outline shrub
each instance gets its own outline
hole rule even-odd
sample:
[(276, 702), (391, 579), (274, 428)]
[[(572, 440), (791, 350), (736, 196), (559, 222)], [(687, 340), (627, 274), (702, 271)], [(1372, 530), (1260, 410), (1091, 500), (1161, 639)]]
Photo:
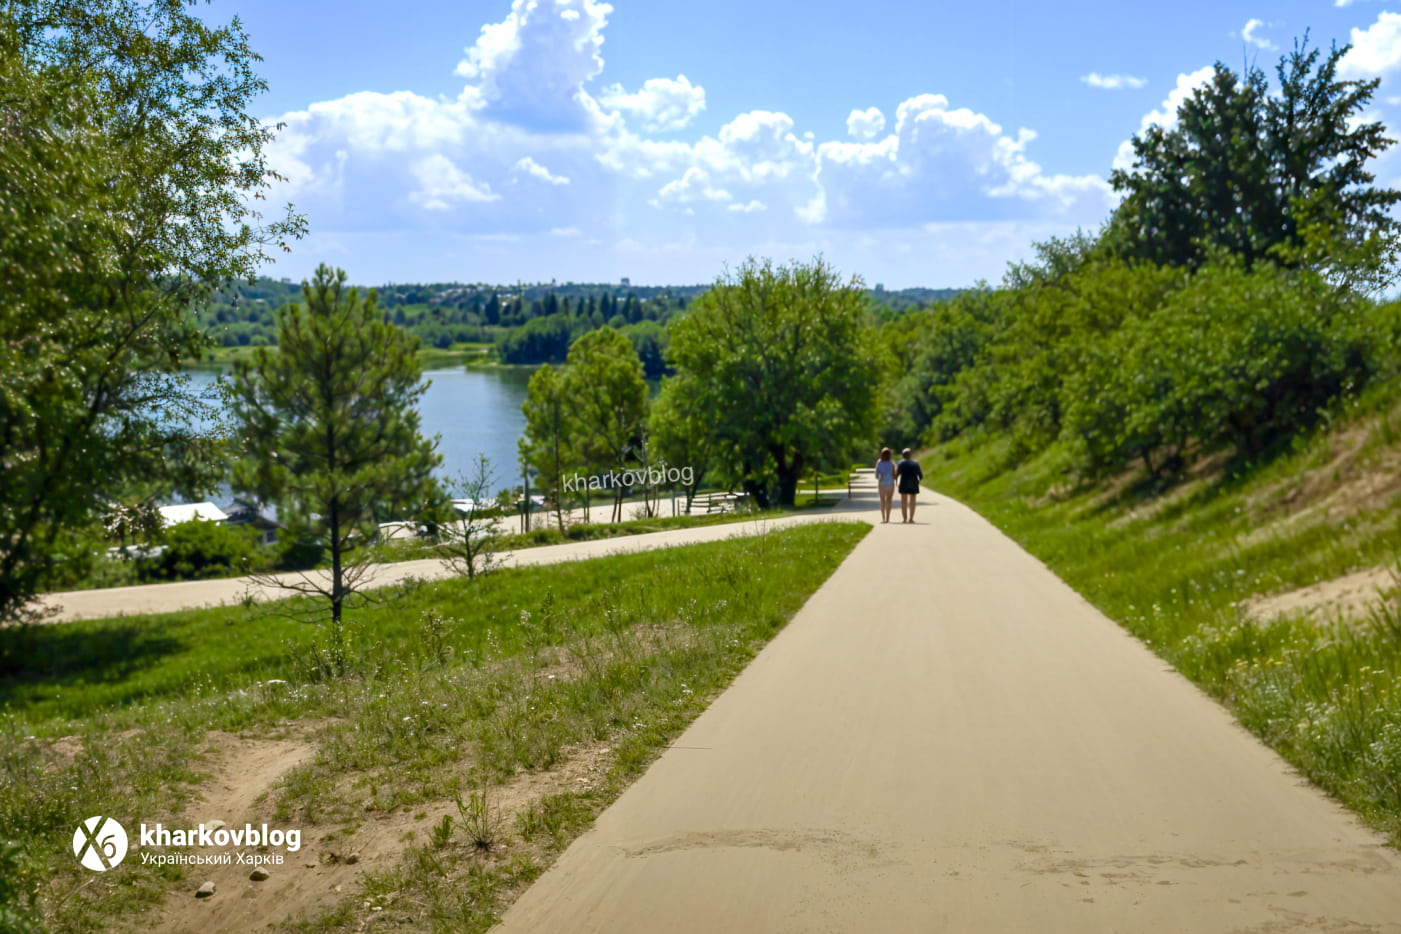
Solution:
[(1365, 303), (1335, 290), (1315, 274), (1262, 264), (1247, 272), (1239, 261), (1227, 258), (1203, 266), (1182, 289), (1170, 294), (1151, 315), (1130, 320), (1083, 359), (1079, 371), (1067, 379), (1064, 436), (1078, 447), (1083, 467), (1091, 474), (1110, 472), (1141, 456), (1150, 473), (1185, 463), (1184, 450), (1190, 445), (1195, 455), (1228, 449), (1250, 457), (1317, 421), (1337, 395), (1358, 390), (1373, 369), (1362, 330), (1352, 324), (1365, 313)]
[(201, 579), (224, 576), (234, 573), (243, 573), (253, 569), (255, 553), (255, 532), (207, 520), (195, 520), (175, 525), (165, 533), (166, 549), (155, 561), (153, 576), (169, 580)]

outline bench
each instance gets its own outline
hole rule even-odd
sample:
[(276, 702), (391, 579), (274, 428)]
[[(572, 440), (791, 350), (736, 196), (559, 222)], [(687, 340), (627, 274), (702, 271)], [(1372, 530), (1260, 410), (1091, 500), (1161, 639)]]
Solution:
[(692, 499), (689, 511), (694, 512), (699, 507), (703, 507), (706, 514), (721, 513), (734, 510), (742, 499), (743, 495), (727, 492), (698, 493)]

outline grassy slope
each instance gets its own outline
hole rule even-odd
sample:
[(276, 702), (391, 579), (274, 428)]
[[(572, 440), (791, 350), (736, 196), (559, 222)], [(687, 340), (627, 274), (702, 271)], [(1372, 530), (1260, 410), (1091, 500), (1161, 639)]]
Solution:
[(1394, 384), (1375, 388), (1329, 429), (1295, 443), (1293, 451), (1233, 478), (1209, 469), (1164, 491), (1143, 490), (1126, 477), (1110, 489), (1074, 489), (1052, 471), (1053, 455), (1014, 465), (1003, 441), (957, 442), (927, 456), (927, 473), (936, 487), (972, 505), (1030, 550), (1096, 605), (1237, 714), (1242, 722), (1307, 775), (1401, 845), (1401, 620), (1396, 592), (1366, 619), (1293, 616), (1263, 623), (1248, 621), (1237, 605), (1254, 595), (1285, 592), (1365, 568), (1394, 565), (1401, 550), (1401, 388)]
[(0, 839), (17, 839), (29, 850), (16, 875), (39, 889), (51, 931), (107, 931), (114, 917), (141, 926), (141, 913), (186, 870), (119, 867), (97, 887), (70, 856), (73, 814), (176, 819), (211, 765), (201, 751), (212, 730), (301, 737), (318, 751), (273, 794), (279, 815), (311, 836), (352, 829), (368, 815), (412, 811), (495, 791), (518, 775), (556, 768), (580, 745), (607, 746), (604, 779), (592, 788), (552, 794), (498, 820), (490, 835), (510, 845), (484, 850), (472, 844), (466, 813), (422, 844), (407, 845), (400, 867), (375, 875), (327, 914), (307, 920), (306, 930), (357, 930), (371, 918), (364, 899), (393, 895), (395, 930), (485, 930), (502, 907), (611, 801), (792, 616), (867, 531), (865, 523), (823, 523), (755, 537), (561, 565), (501, 571), (473, 582), (459, 580), (408, 586), (353, 614), (352, 674), (344, 678), (321, 677), (317, 660), (318, 627), (276, 613), (293, 607), (227, 608), (66, 624), (1, 634), (8, 670), (0, 705)]

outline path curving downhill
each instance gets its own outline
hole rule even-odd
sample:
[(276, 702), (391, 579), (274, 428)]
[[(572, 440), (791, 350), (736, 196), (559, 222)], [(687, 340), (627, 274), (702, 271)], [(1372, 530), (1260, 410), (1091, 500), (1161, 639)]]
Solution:
[(507, 912), (497, 934), (520, 932), (734, 932), (921, 932), (1336, 932), (1401, 933), (1401, 857), (1236, 724), (1227, 713), (971, 510), (925, 491), (915, 525), (878, 525), (781, 633), (689, 729)]

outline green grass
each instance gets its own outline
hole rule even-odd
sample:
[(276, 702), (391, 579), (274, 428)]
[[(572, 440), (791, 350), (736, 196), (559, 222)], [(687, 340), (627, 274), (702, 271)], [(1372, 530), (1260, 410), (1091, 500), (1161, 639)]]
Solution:
[[(494, 345), (477, 343), (458, 343), (447, 349), (421, 347), (418, 352), (419, 365), (425, 370), (442, 369), (467, 365), (474, 366), (491, 362), (494, 358)], [(251, 346), (211, 347), (200, 361), (187, 364), (186, 369), (227, 372), (233, 369), (238, 360), (251, 360), (258, 348)]]
[(433, 370), (464, 366), (474, 366), (484, 363), (492, 363), (495, 359), (494, 345), (478, 343), (457, 343), (446, 349), (441, 349), (426, 347), (420, 348), (418, 352), (419, 363), (424, 370)]
[[(1366, 504), (1329, 518), (1319, 510), (1310, 521), (1290, 521), (1282, 498), (1310, 478), (1335, 485), (1347, 479), (1331, 472), (1337, 439), (1322, 433), (1299, 440), (1286, 455), (1231, 476), (1190, 481), (1162, 491), (1126, 485), (1118, 493), (1075, 487), (1058, 469), (1064, 461), (1054, 450), (1026, 463), (1014, 463), (1005, 440), (957, 441), (927, 456), (925, 463), (932, 485), (974, 506), (1100, 608), (1236, 714), (1244, 724), (1309, 777), (1387, 835), (1393, 844), (1401, 844), (1401, 619), (1398, 596), (1366, 619), (1312, 619), (1301, 616), (1263, 623), (1247, 620), (1237, 605), (1251, 596), (1289, 591), (1361, 569), (1394, 564), (1401, 550), (1400, 497)], [(1360, 445), (1361, 469), (1386, 470), (1383, 451), (1394, 450), (1398, 394), (1396, 384), (1363, 397), (1336, 428), (1368, 433)], [(1350, 420), (1370, 415), (1365, 425)]]
[[(315, 761), (293, 771), (275, 796), (277, 812), (293, 827), (351, 830), (370, 813), (443, 813), (423, 826), (394, 868), (375, 873), (331, 910), (297, 922), (297, 931), (357, 930), (370, 916), (364, 901), (382, 905), (399, 930), (485, 930), (508, 901), (614, 798), (786, 622), (870, 528), (864, 523), (822, 523), (754, 537), (555, 566), (502, 571), (477, 580), (411, 584), (352, 614), (351, 676), (326, 679), (315, 662), (320, 628), (242, 607), (4, 631), (5, 692), (0, 719), (0, 839), (17, 839), (26, 849), (19, 871), (48, 881), (39, 888), (51, 931), (107, 931), (114, 916), (142, 926), (141, 915), (183, 871), (122, 867), (94, 886), (70, 857), (74, 815), (175, 818), (210, 765), (197, 751), (209, 730), (295, 736), (316, 743)], [(472, 806), (519, 773), (548, 770), (590, 744), (607, 746), (606, 769), (592, 788), (552, 793), (517, 812), (485, 819)]]

